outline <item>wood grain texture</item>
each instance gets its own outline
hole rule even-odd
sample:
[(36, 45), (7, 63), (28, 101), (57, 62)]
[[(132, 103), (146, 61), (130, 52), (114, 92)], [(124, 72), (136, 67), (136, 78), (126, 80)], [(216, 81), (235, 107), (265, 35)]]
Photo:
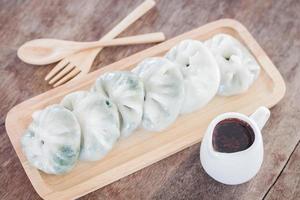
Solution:
[(272, 188), (270, 188), (270, 192), (266, 195), (266, 199), (274, 199), (278, 200), (283, 199), (300, 199), (300, 166), (300, 142), (298, 142), (298, 143), (294, 149), (294, 150), (287, 162), (285, 167), (281, 172), (277, 179)]
[[(300, 133), (297, 129), (300, 124), (300, 72), (299, 68), (300, 58), (300, 22), (299, 18), (300, 2), (296, 0), (279, 1), (261, 0), (254, 3), (250, 0), (221, 2), (216, 0), (207, 1), (189, 0), (157, 0), (158, 6), (124, 32), (123, 36), (158, 31), (163, 31), (169, 38), (214, 20), (225, 17), (237, 19), (243, 23), (267, 53), (283, 75), (287, 85), (287, 92), (284, 100), (271, 110), (272, 114), (270, 121), (264, 130), (263, 136), (265, 147), (265, 159), (261, 170), (255, 178), (248, 183), (237, 186), (227, 186), (217, 183), (206, 175), (199, 162), (199, 143), (189, 148), (86, 196), (80, 199), (221, 199), (261, 199), (266, 196), (270, 199), (274, 199), (280, 195), (274, 188), (280, 179), (279, 175), (288, 170), (286, 163), (290, 157), (290, 162), (298, 157), (291, 155), (300, 138)], [(51, 89), (42, 79), (53, 66), (37, 67), (22, 63), (16, 56), (16, 49), (25, 41), (41, 37), (54, 37), (63, 39), (92, 41), (99, 38), (109, 30), (131, 10), (137, 6), (143, 0), (125, 1), (113, 0), (109, 1), (99, 0), (82, 1), (78, 0), (70, 1), (38, 1), (0, 0), (0, 90), (1, 94), (0, 99), (0, 199), (40, 199), (34, 190), (25, 174), (5, 132), (4, 121), (7, 112), (14, 104)], [(122, 47), (106, 48), (97, 58), (92, 69), (99, 68), (152, 45), (142, 45), (134, 47)], [(295, 194), (300, 190), (293, 180), (281, 181), (282, 188), (293, 190)], [(289, 195), (288, 198), (292, 199), (298, 196)]]

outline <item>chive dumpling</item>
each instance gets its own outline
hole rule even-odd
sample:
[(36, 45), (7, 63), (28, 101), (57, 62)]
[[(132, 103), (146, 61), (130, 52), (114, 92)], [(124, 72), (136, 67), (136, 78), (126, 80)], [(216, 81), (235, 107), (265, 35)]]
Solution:
[(253, 56), (243, 44), (233, 37), (227, 34), (217, 34), (210, 39), (205, 42), (205, 44), (212, 52), (217, 62), (220, 69), (221, 75), (221, 80), (219, 89), (217, 94), (224, 96), (228, 96), (240, 94), (246, 92), (258, 77), (260, 72), (260, 67)]
[(92, 87), (91, 91), (97, 92), (105, 96), (115, 103), (117, 107), (120, 114), (120, 121), (121, 137), (127, 137), (139, 126), (142, 119), (144, 98), (144, 88), (143, 83), (139, 77), (135, 74), (131, 72), (123, 71), (112, 72), (106, 73), (100, 76)]
[(146, 130), (155, 131), (161, 131), (167, 128), (175, 121), (179, 114), (184, 97), (184, 91), (183, 80), (182, 75), (177, 67), (171, 62), (164, 58), (154, 57), (152, 58), (148, 58), (139, 63), (136, 68), (133, 69), (133, 72), (137, 74), (142, 80), (144, 84), (145, 95), (143, 112), (142, 125)]
[(206, 105), (216, 94), (218, 90), (220, 81), (220, 72), (216, 61), (213, 55), (210, 51), (202, 42), (195, 40), (188, 39), (182, 41), (174, 47), (167, 53), (165, 57), (174, 63), (180, 70), (183, 76), (185, 95), (184, 101), (182, 105), (181, 113), (189, 113), (194, 111)]
[(62, 174), (70, 171), (75, 165), (79, 155), (81, 134), (79, 124), (74, 114), (60, 105), (51, 105), (42, 110), (34, 112), (32, 122), (23, 136), (21, 141), (23, 150), (29, 162), (35, 167), (48, 174)]
[(117, 141), (120, 136), (119, 123), (119, 118), (117, 108), (115, 104), (110, 100), (106, 97), (98, 93), (85, 91), (79, 91), (68, 94), (61, 102), (61, 104), (73, 112), (77, 119), (80, 125), (82, 134), (81, 141), (81, 148), (79, 158), (80, 160), (89, 161), (94, 161), (102, 159), (113, 147), (113, 146)]

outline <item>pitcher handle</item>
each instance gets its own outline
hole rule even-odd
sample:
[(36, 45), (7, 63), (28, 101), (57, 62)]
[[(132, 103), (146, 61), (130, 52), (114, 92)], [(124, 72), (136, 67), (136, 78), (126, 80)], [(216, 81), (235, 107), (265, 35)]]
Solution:
[(250, 117), (257, 125), (260, 130), (262, 130), (262, 129), (268, 120), (270, 116), (270, 110), (267, 108), (263, 106), (262, 106), (258, 108)]

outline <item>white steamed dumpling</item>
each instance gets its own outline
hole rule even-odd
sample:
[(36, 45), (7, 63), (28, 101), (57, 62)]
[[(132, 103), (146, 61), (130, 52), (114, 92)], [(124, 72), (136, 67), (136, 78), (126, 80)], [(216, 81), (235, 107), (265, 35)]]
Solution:
[(257, 78), (260, 72), (260, 68), (254, 57), (250, 53), (243, 44), (242, 44), (236, 39), (229, 35), (225, 34), (217, 34), (210, 39), (205, 42), (205, 44), (212, 52), (216, 59), (220, 69), (221, 75), (221, 81), (218, 93), (220, 95), (227, 96), (239, 94), (244, 92), (248, 90), (248, 89)]
[(77, 92), (71, 93), (62, 100), (61, 104), (67, 108), (73, 111), (73, 112), (77, 118), (80, 125), (82, 134), (81, 143), (81, 148), (79, 158), (81, 160), (90, 161), (94, 161), (99, 160), (105, 156), (112, 148), (120, 136), (119, 123), (119, 118), (117, 109), (116, 105), (112, 102), (106, 97), (98, 93), (83, 91), (79, 91)]
[(137, 75), (131, 72), (121, 71), (111, 72), (101, 75), (96, 81), (94, 85), (91, 90), (94, 92), (98, 92), (112, 100), (116, 105), (120, 114), (120, 122), (121, 136), (126, 137), (130, 135), (140, 124), (142, 119), (144, 98), (144, 88), (143, 83)]
[(42, 110), (33, 113), (33, 121), (29, 126), (21, 141), (23, 150), (28, 160), (32, 165), (46, 173), (53, 174), (62, 174), (71, 170), (75, 165), (79, 155), (81, 134), (79, 124), (74, 114), (60, 105), (51, 105)]
[(142, 80), (144, 84), (145, 92), (145, 96), (143, 114), (142, 125), (146, 130), (155, 131), (160, 131), (165, 129), (173, 123), (176, 119), (179, 114), (180, 110), (183, 100), (184, 96), (184, 92), (183, 81), (182, 76), (179, 70), (173, 63), (168, 60), (164, 58), (148, 58), (139, 63), (137, 67), (133, 69), (133, 72), (137, 74)]
[(181, 113), (189, 113), (194, 111), (206, 105), (217, 93), (220, 81), (220, 72), (217, 64), (214, 57), (207, 47), (201, 42), (196, 40), (192, 40), (184, 40), (174, 47), (167, 53), (165, 57), (176, 64), (179, 68), (183, 76), (184, 84), (185, 96), (183, 104), (181, 109)]
[(190, 113), (204, 106), (217, 94), (225, 96), (235, 95), (245, 92), (259, 76), (260, 68), (255, 59), (244, 45), (232, 36), (225, 34), (218, 34), (203, 43), (196, 40), (183, 40), (169, 51), (164, 58), (158, 57), (147, 58), (140, 63), (130, 72), (120, 71), (105, 73), (98, 78), (90, 91), (79, 91), (71, 93), (65, 96), (59, 105), (55, 104), (33, 113), (33, 120), (23, 136), (21, 142), (23, 151), (29, 162), (35, 167), (46, 173), (53, 174), (62, 174), (70, 171), (75, 165), (78, 159), (86, 161), (94, 161), (102, 159), (113, 147), (120, 137), (128, 137), (140, 124), (148, 131), (161, 131), (169, 127), (181, 113)]

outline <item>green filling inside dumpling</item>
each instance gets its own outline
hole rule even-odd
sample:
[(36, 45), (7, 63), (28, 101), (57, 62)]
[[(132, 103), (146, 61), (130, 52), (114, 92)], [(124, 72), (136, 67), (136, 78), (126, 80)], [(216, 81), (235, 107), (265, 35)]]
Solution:
[(52, 105), (38, 112), (33, 115), (33, 120), (23, 137), (21, 142), (22, 144), (22, 148), (28, 160), (31, 164), (45, 173), (54, 174), (62, 174), (71, 170), (75, 165), (79, 155), (81, 135), (80, 131), (80, 127), (74, 114), (62, 106), (58, 105)]

